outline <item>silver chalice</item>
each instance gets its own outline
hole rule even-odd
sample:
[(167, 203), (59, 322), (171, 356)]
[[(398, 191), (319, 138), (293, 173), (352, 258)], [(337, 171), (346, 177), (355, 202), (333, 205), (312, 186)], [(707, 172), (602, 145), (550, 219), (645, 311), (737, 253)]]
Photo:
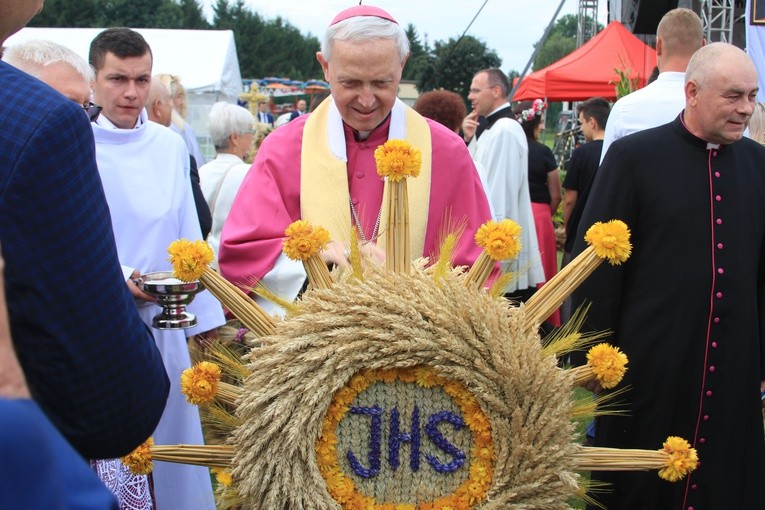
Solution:
[(157, 298), (157, 304), (162, 307), (162, 312), (153, 317), (152, 326), (157, 329), (180, 329), (192, 327), (198, 323), (195, 315), (186, 311), (186, 306), (193, 301), (195, 294), (202, 290), (202, 286), (199, 281), (184, 282), (176, 278), (171, 271), (149, 273), (142, 275), (139, 287), (145, 292)]

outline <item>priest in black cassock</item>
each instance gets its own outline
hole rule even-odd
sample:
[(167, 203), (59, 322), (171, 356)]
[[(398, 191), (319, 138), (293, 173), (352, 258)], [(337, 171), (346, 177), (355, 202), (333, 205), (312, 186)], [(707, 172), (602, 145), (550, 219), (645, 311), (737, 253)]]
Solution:
[(713, 43), (697, 51), (688, 65), (685, 84), (686, 108), (674, 122), (625, 137), (612, 145), (598, 173), (580, 225), (574, 256), (584, 249), (583, 235), (591, 224), (600, 220), (621, 219), (631, 228), (634, 252), (623, 266), (602, 265), (575, 293), (573, 303), (591, 302), (588, 328), (613, 331), (611, 341), (629, 356), (628, 372), (621, 386), (630, 388), (621, 399), (628, 414), (599, 418), (595, 445), (624, 448), (658, 449), (669, 435), (685, 437), (698, 451), (700, 466), (685, 479), (672, 484), (659, 478), (655, 472), (593, 473), (593, 478), (611, 483), (612, 492), (595, 496), (608, 510), (642, 509), (711, 510), (765, 508), (765, 449), (761, 395), (765, 374), (765, 147), (742, 136), (753, 110), (758, 83), (755, 67), (744, 51), (724, 43)]

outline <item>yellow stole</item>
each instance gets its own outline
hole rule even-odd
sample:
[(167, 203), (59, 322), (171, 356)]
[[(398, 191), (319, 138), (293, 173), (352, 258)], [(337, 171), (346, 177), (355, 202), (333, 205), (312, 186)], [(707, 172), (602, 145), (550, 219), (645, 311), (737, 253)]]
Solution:
[[(333, 241), (348, 242), (353, 223), (350, 210), (346, 150), (342, 119), (330, 96), (308, 117), (303, 130), (301, 157), (301, 181), (300, 188), (301, 218), (328, 230)], [(432, 152), (430, 128), (424, 119), (398, 99), (392, 111), (388, 139), (405, 139), (413, 146), (421, 149), (422, 165), (419, 177), (408, 179), (407, 186), (410, 221), (410, 242), (412, 258), (422, 257), (427, 226), (431, 180), (431, 158)], [(386, 179), (383, 192), (381, 219), (387, 218), (389, 185)], [(377, 244), (385, 250), (385, 236), (379, 236)], [(380, 232), (388, 226), (381, 224)]]

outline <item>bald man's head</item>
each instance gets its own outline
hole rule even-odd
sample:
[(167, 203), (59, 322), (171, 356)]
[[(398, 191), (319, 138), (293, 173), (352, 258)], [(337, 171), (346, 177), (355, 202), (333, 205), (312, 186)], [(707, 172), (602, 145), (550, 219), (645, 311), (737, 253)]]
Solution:
[(146, 103), (146, 108), (148, 113), (149, 119), (166, 127), (169, 127), (171, 123), (172, 107), (169, 91), (159, 78), (153, 77), (151, 81), (150, 89)]

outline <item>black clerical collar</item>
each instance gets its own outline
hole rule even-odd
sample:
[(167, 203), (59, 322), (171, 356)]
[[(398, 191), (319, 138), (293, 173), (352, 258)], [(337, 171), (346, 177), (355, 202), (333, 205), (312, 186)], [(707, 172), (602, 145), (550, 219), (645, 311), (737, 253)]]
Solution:
[(683, 139), (690, 144), (705, 150), (721, 150), (726, 146), (722, 144), (714, 144), (698, 137), (692, 133), (685, 123), (684, 116), (685, 110), (683, 110), (672, 123), (674, 127), (680, 134)]
[(479, 122), (479, 126), (476, 132), (476, 139), (480, 137), (481, 133), (485, 130), (491, 129), (491, 128), (499, 119), (504, 118), (510, 118), (515, 119), (515, 115), (512, 110), (512, 107), (509, 105), (494, 112), (487, 117), (485, 125)]

